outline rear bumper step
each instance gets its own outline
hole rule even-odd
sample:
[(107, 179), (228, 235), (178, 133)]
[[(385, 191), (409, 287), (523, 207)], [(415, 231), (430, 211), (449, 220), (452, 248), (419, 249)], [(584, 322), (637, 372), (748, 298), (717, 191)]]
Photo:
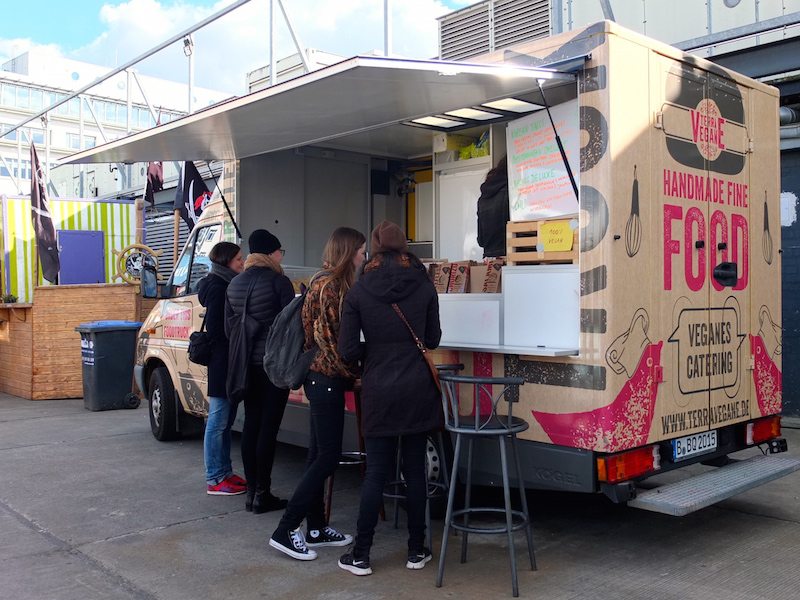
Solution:
[(800, 469), (800, 459), (786, 456), (768, 455), (759, 455), (721, 467), (715, 470), (697, 475), (685, 480), (646, 490), (639, 490), (635, 499), (628, 501), (628, 506), (675, 516), (683, 516), (738, 494), (789, 474)]

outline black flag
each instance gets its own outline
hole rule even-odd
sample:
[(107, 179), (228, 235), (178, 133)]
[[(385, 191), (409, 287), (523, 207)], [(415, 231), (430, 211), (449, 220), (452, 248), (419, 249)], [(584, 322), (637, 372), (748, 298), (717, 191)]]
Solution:
[(145, 201), (154, 206), (155, 201), (154, 194), (163, 189), (163, 167), (161, 161), (148, 162), (147, 171), (147, 181), (145, 193)]
[(30, 147), (31, 163), (31, 212), (39, 259), (41, 263), (43, 278), (52, 283), (57, 283), (60, 266), (59, 253), (57, 245), (56, 234), (47, 199), (43, 173), (33, 142)]
[(175, 203), (174, 207), (179, 210), (182, 217), (190, 229), (194, 227), (206, 205), (210, 202), (212, 195), (192, 161), (186, 161), (176, 191)]

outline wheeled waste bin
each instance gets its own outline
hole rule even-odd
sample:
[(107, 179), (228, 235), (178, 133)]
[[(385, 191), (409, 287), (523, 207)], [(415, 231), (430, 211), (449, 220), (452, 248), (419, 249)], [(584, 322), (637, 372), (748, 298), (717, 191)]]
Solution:
[(137, 334), (141, 322), (107, 320), (80, 324), (75, 330), (81, 334), (81, 345), (84, 407), (89, 410), (96, 411), (138, 407), (140, 399), (133, 391), (133, 371)]

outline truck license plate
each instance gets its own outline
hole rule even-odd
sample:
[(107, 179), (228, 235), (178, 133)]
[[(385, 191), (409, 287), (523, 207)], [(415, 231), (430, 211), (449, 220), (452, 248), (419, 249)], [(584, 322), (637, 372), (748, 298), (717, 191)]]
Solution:
[(717, 431), (713, 430), (682, 437), (672, 440), (673, 458), (674, 461), (680, 461), (695, 455), (711, 452), (717, 449)]

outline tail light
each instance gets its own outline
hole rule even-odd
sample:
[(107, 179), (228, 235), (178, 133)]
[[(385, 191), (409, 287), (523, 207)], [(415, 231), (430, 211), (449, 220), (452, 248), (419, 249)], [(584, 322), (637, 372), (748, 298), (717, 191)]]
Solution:
[(635, 478), (650, 472), (660, 470), (660, 453), (658, 445), (651, 445), (620, 453), (604, 456), (597, 458), (598, 481), (610, 483), (615, 483)]
[(780, 415), (776, 415), (760, 419), (747, 423), (746, 430), (746, 441), (747, 445), (752, 445), (759, 444), (780, 436), (781, 432)]

